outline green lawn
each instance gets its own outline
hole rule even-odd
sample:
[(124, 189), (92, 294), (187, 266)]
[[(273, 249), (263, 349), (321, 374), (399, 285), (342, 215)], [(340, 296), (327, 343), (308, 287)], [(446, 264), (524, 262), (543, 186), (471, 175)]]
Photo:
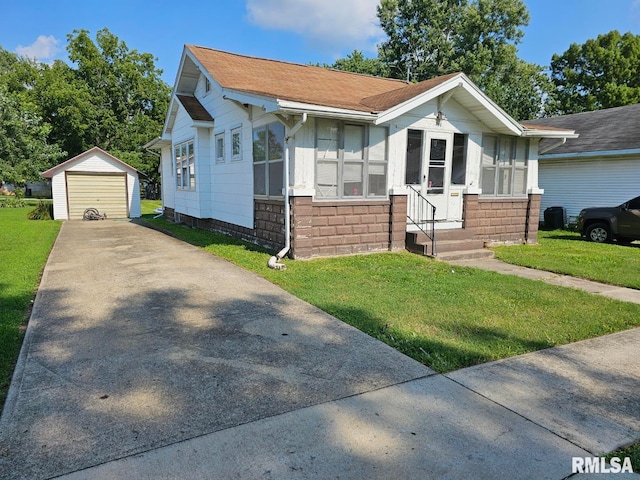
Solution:
[(34, 207), (30, 206), (25, 208), (0, 208), (0, 370), (0, 406), (3, 404), (8, 388), (16, 359), (22, 342), (24, 327), (31, 304), (38, 286), (40, 276), (60, 227), (60, 221), (35, 221), (27, 219), (27, 215)]
[(493, 248), (496, 258), (509, 263), (592, 280), (609, 284), (632, 288), (640, 289), (640, 244), (636, 242), (629, 246), (614, 244), (599, 244), (582, 240), (578, 233), (560, 230), (540, 231), (538, 238), (539, 245), (505, 246)]
[(265, 266), (269, 255), (257, 247), (217, 234), (171, 224), (162, 219), (147, 220), (182, 239), (265, 277), (288, 291), (438, 371), (442, 372), (606, 334), (640, 325), (640, 305), (621, 302), (539, 282), (470, 268), (455, 267), (408, 253), (387, 253), (301, 261), (286, 261), (287, 271), (272, 271)]

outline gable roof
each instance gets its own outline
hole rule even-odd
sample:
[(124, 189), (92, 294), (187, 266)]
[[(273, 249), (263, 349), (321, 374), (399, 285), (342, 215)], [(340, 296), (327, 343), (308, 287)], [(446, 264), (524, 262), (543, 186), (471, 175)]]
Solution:
[[(453, 73), (413, 84), (401, 80), (379, 77), (230, 53), (210, 48), (191, 45), (185, 45), (174, 89), (177, 96), (193, 97), (199, 77), (204, 74), (222, 97), (243, 104), (249, 104), (261, 107), (265, 112), (294, 114), (309, 113), (319, 115), (368, 120), (378, 124), (388, 122), (431, 100), (438, 99), (438, 109), (452, 98), (488, 127), (498, 133), (521, 136), (562, 138), (573, 135), (573, 131), (562, 129), (526, 128), (507, 114), (462, 73)], [(170, 108), (164, 131), (170, 133), (176, 110), (175, 106)]]
[[(533, 120), (522, 123), (526, 127), (542, 126), (546, 128), (562, 128), (575, 130), (579, 134), (579, 138), (570, 138), (562, 145), (549, 151), (549, 156), (559, 156), (564, 155), (579, 156), (591, 154), (595, 152), (616, 152), (623, 153), (624, 151), (640, 149), (640, 104), (631, 105), (600, 110)], [(546, 141), (542, 141), (541, 150), (545, 148)]]
[(398, 80), (339, 71), (313, 66), (259, 58), (224, 52), (208, 48), (188, 45), (184, 48), (190, 52), (222, 88), (284, 100), (366, 112), (374, 111), (371, 106), (363, 103), (363, 99), (405, 87), (408, 83)]
[(138, 170), (122, 161), (98, 147), (96, 146), (68, 160), (41, 173), (44, 178), (51, 178), (58, 172), (66, 169), (72, 166), (72, 164), (76, 163), (95, 154), (103, 155), (124, 169), (136, 174), (142, 174)]

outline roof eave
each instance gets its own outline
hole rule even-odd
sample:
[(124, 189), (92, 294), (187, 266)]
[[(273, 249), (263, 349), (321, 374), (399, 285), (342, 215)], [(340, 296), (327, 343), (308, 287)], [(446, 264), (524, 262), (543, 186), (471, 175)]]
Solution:
[(522, 137), (533, 137), (554, 139), (555, 138), (561, 138), (572, 139), (580, 137), (574, 130), (555, 130), (533, 129), (526, 129), (526, 127), (522, 133)]
[(375, 121), (379, 115), (374, 112), (370, 112), (332, 107), (285, 100), (277, 100), (278, 107), (283, 113), (300, 114), (305, 113), (320, 117), (337, 117), (345, 119)]
[(568, 159), (579, 159), (583, 158), (586, 159), (590, 158), (611, 157), (636, 156), (640, 156), (640, 149), (628, 149), (624, 150), (591, 151), (587, 152), (572, 152), (548, 154), (539, 155), (540, 160)]

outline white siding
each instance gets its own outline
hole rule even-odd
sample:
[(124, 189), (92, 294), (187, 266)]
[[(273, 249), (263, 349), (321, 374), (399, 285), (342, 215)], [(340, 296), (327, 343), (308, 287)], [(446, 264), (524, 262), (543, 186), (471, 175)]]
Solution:
[(61, 171), (52, 176), (52, 192), (54, 215), (55, 220), (68, 220), (67, 195), (66, 188), (65, 171)]
[[(215, 128), (195, 128), (192, 120), (182, 106), (179, 107), (171, 133), (173, 145), (193, 139), (196, 153), (196, 191), (176, 189), (172, 147), (163, 149), (162, 162), (163, 203), (177, 212), (199, 218), (211, 218), (253, 229), (253, 175), (252, 152), (252, 125), (245, 110), (228, 100), (224, 100), (220, 94), (213, 89), (205, 95), (202, 77), (196, 89), (196, 96), (214, 119)], [(231, 160), (231, 128), (241, 127), (242, 157), (238, 160)], [(214, 139), (216, 134), (222, 132), (225, 136), (225, 163), (216, 163)]]
[(629, 199), (640, 195), (640, 158), (625, 159), (617, 158), (601, 158), (599, 159), (579, 160), (575, 159), (567, 160), (558, 159), (540, 160), (539, 165), (539, 183), (544, 192), (541, 202), (540, 218), (542, 221), (545, 208), (559, 206), (566, 208), (567, 222), (574, 222), (581, 209), (594, 206), (613, 206), (618, 205)]

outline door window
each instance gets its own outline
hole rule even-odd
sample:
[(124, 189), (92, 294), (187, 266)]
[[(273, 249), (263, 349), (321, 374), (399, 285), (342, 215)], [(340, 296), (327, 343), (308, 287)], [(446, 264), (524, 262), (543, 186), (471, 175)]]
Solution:
[(444, 179), (446, 155), (447, 143), (446, 139), (431, 139), (430, 148), (427, 194), (444, 194)]

